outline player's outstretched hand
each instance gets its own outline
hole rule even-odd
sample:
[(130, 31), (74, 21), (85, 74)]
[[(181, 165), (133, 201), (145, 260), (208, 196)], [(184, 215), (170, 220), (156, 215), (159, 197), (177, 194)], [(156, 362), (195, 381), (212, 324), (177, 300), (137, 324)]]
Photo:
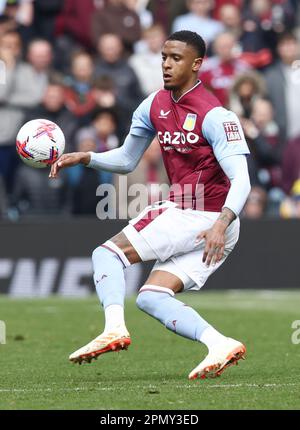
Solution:
[(76, 166), (74, 165), (82, 164), (86, 165), (89, 164), (90, 160), (90, 154), (88, 153), (80, 152), (76, 152), (74, 153), (64, 154), (51, 166), (51, 170), (49, 176), (51, 178), (57, 178), (58, 174), (58, 173), (62, 168)]
[(205, 241), (205, 247), (202, 260), (209, 268), (210, 264), (214, 265), (222, 259), (224, 254), (225, 244), (225, 232), (224, 228), (216, 223), (213, 227), (207, 230), (203, 231), (197, 236), (196, 243), (198, 243), (204, 239)]

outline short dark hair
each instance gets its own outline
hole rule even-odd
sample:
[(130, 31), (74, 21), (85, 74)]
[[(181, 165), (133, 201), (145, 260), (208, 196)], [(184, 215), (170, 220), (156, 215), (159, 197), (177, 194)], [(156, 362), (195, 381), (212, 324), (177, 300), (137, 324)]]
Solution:
[(110, 108), (96, 107), (91, 113), (91, 119), (92, 121), (96, 120), (99, 116), (104, 115), (109, 115), (112, 119), (114, 121), (115, 125), (117, 125), (119, 120), (118, 115), (118, 114), (114, 108)]
[(186, 30), (181, 30), (183, 31), (177, 31), (170, 35), (167, 39), (167, 41), (180, 41), (185, 43), (193, 47), (199, 56), (199, 57), (204, 58), (206, 53), (206, 45), (203, 39), (198, 33)]
[(277, 43), (278, 45), (287, 41), (292, 41), (290, 40), (297, 42), (298, 40), (298, 39), (295, 33), (291, 31), (286, 31), (284, 32), (279, 34), (277, 39)]

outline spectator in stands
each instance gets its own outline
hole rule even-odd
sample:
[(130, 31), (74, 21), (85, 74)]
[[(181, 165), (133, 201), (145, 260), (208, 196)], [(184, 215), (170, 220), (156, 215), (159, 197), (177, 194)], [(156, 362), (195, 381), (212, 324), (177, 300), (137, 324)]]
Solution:
[(150, 28), (153, 24), (153, 16), (151, 12), (147, 9), (147, 6), (149, 2), (149, 0), (124, 0), (125, 5), (130, 9), (131, 9), (137, 13), (139, 17), (141, 28), (144, 29)]
[(15, 138), (19, 129), (24, 121), (24, 109), (34, 107), (38, 102), (40, 95), (37, 96), (33, 67), (21, 61), (22, 46), (22, 42), (18, 33), (14, 31), (9, 31), (0, 37), (0, 58), (6, 65), (6, 85), (0, 85), (0, 175), (2, 175), (9, 192), (12, 188), (13, 176), (18, 159), (16, 155), (15, 146)]
[(103, 7), (94, 13), (92, 19), (92, 36), (96, 49), (100, 37), (109, 33), (117, 35), (124, 45), (126, 52), (132, 53), (134, 43), (140, 40), (141, 34), (141, 28), (139, 16), (134, 10), (126, 5), (126, 0), (103, 0)]
[[(79, 130), (76, 137), (76, 141), (80, 143), (77, 144), (84, 144), (85, 140), (93, 140), (96, 145), (96, 152), (102, 152), (107, 151), (115, 148), (119, 146), (119, 141), (116, 135), (117, 123), (118, 120), (115, 113), (112, 109), (99, 109), (94, 112), (94, 117), (91, 125), (87, 127), (83, 128)], [(112, 175), (109, 172), (104, 173), (110, 176)]]
[(277, 35), (294, 28), (296, 24), (296, 8), (290, 0), (250, 0), (247, 8), (246, 6), (245, 16), (249, 23), (253, 23), (254, 31), (262, 31), (264, 35), (265, 40), (271, 50), (275, 45), (276, 47)]
[(265, 76), (270, 99), (271, 99), (275, 113), (275, 119), (279, 126), (282, 140), (293, 139), (300, 135), (299, 106), (300, 95), (299, 72), (299, 67), (297, 67), (300, 57), (300, 45), (296, 37), (293, 33), (285, 33), (279, 38), (277, 50), (279, 57), (278, 61), (267, 70)]
[(289, 195), (296, 180), (300, 178), (300, 134), (299, 136), (289, 141), (286, 146), (283, 153), (282, 172), (282, 187), (284, 191)]
[(189, 11), (189, 13), (179, 16), (174, 20), (172, 32), (189, 29), (187, 30), (198, 32), (203, 38), (207, 44), (213, 41), (218, 33), (224, 30), (224, 27), (222, 23), (210, 17), (210, 14), (213, 8), (213, 0), (187, 0), (186, 4)]
[(127, 106), (128, 117), (131, 116), (133, 111), (141, 101), (143, 97), (137, 77), (132, 68), (129, 66), (127, 61), (124, 57), (124, 49), (121, 38), (114, 34), (105, 34), (99, 38), (98, 46), (98, 50), (100, 57), (100, 59), (96, 61), (96, 66), (95, 73), (96, 77), (108, 76), (112, 78), (119, 98), (123, 100), (123, 104)]
[(145, 44), (145, 51), (143, 52), (137, 53), (130, 57), (129, 64), (133, 69), (139, 80), (140, 86), (145, 96), (163, 87), (163, 83), (161, 67), (161, 50), (166, 37), (166, 35), (163, 29), (160, 25), (155, 25), (145, 30), (143, 34), (143, 40)]
[[(113, 183), (113, 173), (102, 171), (96, 171), (92, 169), (86, 169), (82, 164), (69, 169), (68, 173), (69, 181), (72, 187), (73, 202), (72, 211), (75, 214), (95, 214), (97, 202), (99, 201), (99, 197), (96, 197), (96, 189), (100, 184)], [(103, 152), (118, 147), (119, 141), (115, 133), (117, 126), (117, 118), (113, 110), (106, 109), (95, 111), (94, 119), (91, 126), (80, 129), (76, 137), (78, 151), (85, 151)]]
[(10, 29), (17, 29), (20, 33), (24, 46), (26, 46), (32, 39), (39, 38), (45, 39), (54, 44), (54, 29), (56, 16), (60, 11), (64, 2), (60, 0), (10, 0), (6, 2), (2, 0), (2, 2), (7, 3), (4, 13), (4, 21), (6, 24), (10, 24)]
[(219, 34), (213, 43), (213, 51), (215, 55), (206, 60), (201, 70), (204, 70), (200, 75), (200, 77), (206, 87), (211, 90), (224, 106), (228, 106), (229, 91), (235, 78), (250, 68), (249, 65), (239, 58), (239, 53), (237, 47), (237, 39), (233, 33), (227, 31)]
[(242, 28), (242, 20), (240, 8), (236, 5), (232, 3), (228, 3), (226, 2), (220, 6), (220, 8), (218, 11), (218, 15), (219, 19), (223, 24), (226, 30), (231, 32), (234, 33), (238, 40), (241, 36), (243, 31)]
[(266, 99), (262, 99), (258, 98), (253, 102), (251, 115), (250, 119), (240, 118), (251, 154), (248, 158), (249, 172), (251, 179), (251, 183), (261, 186), (266, 190), (270, 189), (281, 184), (281, 170), (279, 166), (280, 160), (279, 129), (273, 118), (273, 112), (271, 103)]
[(149, 3), (148, 8), (152, 13), (154, 18), (154, 22), (161, 25), (165, 29), (167, 33), (171, 32), (172, 25), (176, 17), (187, 12), (186, 5), (186, 0), (150, 0)]
[(272, 46), (276, 41), (272, 27), (272, 5), (270, 0), (249, 0), (248, 4), (244, 11), (244, 31), (253, 35), (252, 43), (255, 41), (259, 43), (259, 45), (255, 46), (256, 49), (260, 49), (264, 47), (272, 48)]
[(111, 109), (115, 112), (118, 119), (117, 130), (116, 132), (119, 138), (119, 140), (123, 140), (127, 133), (128, 129), (128, 119), (132, 113), (128, 108), (126, 104), (126, 100), (124, 100), (120, 97), (113, 79), (110, 76), (104, 75), (98, 78), (94, 81), (93, 88), (93, 94), (96, 104), (96, 108), (105, 109)]
[(49, 169), (35, 169), (28, 166), (21, 162), (17, 169), (13, 197), (13, 203), (20, 216), (47, 215), (54, 215), (65, 214), (69, 212), (69, 203), (66, 179), (64, 173), (55, 184), (49, 178)]
[[(55, 41), (55, 23), (58, 15), (62, 10), (67, 0), (33, 0), (33, 6), (34, 8), (32, 29), (31, 30), (33, 38), (41, 38), (47, 40), (54, 45)], [(88, 0), (85, 0), (84, 2), (86, 9), (87, 7)], [(83, 16), (80, 27), (81, 29), (82, 27)]]
[(93, 91), (94, 61), (91, 55), (84, 51), (80, 51), (73, 55), (71, 65), (71, 75), (67, 76), (64, 81), (66, 86), (65, 93), (65, 99), (67, 108), (80, 120), (80, 125), (85, 125), (90, 119), (90, 115), (96, 106), (96, 103)]
[(51, 45), (47, 40), (43, 39), (37, 39), (30, 42), (28, 46), (27, 55), (27, 60), (29, 64), (32, 68), (32, 75), (29, 83), (27, 80), (27, 85), (30, 85), (32, 93), (31, 92), (31, 97), (35, 104), (40, 103), (44, 95), (46, 89), (49, 82), (52, 78), (59, 78), (59, 74), (55, 71), (52, 66), (53, 60), (53, 49)]
[(53, 59), (53, 49), (51, 44), (47, 40), (43, 39), (34, 39), (29, 45), (27, 51), (27, 59), (29, 62), (37, 72), (49, 73), (49, 70), (51, 70)]
[(114, 108), (115, 110), (117, 104), (117, 100), (116, 87), (112, 78), (108, 75), (104, 75), (94, 80), (94, 96), (98, 107), (103, 108)]
[(280, 206), (280, 211), (279, 211), (281, 218), (300, 218), (300, 179), (297, 179), (293, 184), (292, 188), (290, 191), (290, 195), (285, 198), (282, 202)]
[(92, 52), (93, 46), (91, 31), (91, 24), (92, 16), (99, 5), (102, 9), (102, 3), (94, 0), (64, 0), (61, 12), (56, 18), (55, 35), (55, 62), (56, 68), (66, 74), (70, 73), (69, 67), (72, 59), (72, 55), (83, 49)]
[(221, 10), (222, 10), (224, 6), (234, 6), (240, 14), (242, 13), (242, 9), (244, 2), (244, 0), (215, 0), (215, 3), (213, 11), (213, 17), (217, 19), (217, 20), (221, 20), (221, 16), (222, 14)]
[(279, 138), (279, 128), (277, 124), (274, 119), (274, 114), (273, 107), (269, 99), (265, 98), (258, 98), (254, 100), (252, 109), (251, 118), (260, 133), (264, 135), (275, 151), (280, 143)]
[(220, 20), (224, 25), (226, 29), (234, 33), (237, 39), (241, 52), (239, 57), (253, 67), (258, 69), (266, 67), (272, 60), (272, 54), (265, 40), (263, 31), (258, 30), (257, 32), (252, 30), (257, 27), (245, 17), (245, 20), (237, 3), (223, 3), (220, 7), (218, 14)]
[(229, 109), (236, 113), (240, 117), (246, 118), (250, 118), (253, 108), (253, 103), (257, 97), (258, 98), (262, 97), (266, 95), (266, 88), (264, 80), (258, 72), (252, 70), (244, 73), (240, 76), (235, 79), (232, 86), (229, 96)]
[(65, 105), (65, 97), (64, 88), (62, 84), (54, 82), (54, 83), (51, 82), (47, 87), (41, 104), (35, 108), (29, 111), (25, 119), (27, 121), (37, 118), (45, 118), (58, 124), (63, 130), (66, 140), (67, 150), (71, 152), (74, 148), (73, 142), (75, 133), (78, 127), (76, 119), (67, 109)]
[(288, 196), (285, 197), (280, 206), (280, 215), (281, 217), (286, 219), (295, 218), (300, 218), (300, 180), (298, 177), (293, 184)]
[(34, 12), (34, 0), (14, 0), (6, 1), (2, 0), (2, 15), (0, 12), (0, 36), (8, 31), (14, 30), (18, 31), (21, 35), (23, 44), (26, 45), (31, 35), (31, 27), (33, 22)]
[[(95, 215), (97, 203), (99, 202), (99, 197), (96, 196), (96, 191), (98, 187), (102, 182), (101, 172), (96, 171), (93, 169), (88, 169), (78, 165), (69, 169), (67, 173), (68, 181), (71, 191), (71, 211), (73, 215)], [(96, 151), (97, 147), (95, 139), (86, 136), (78, 139), (76, 151), (82, 151), (86, 152), (91, 151)]]
[(81, 46), (89, 50), (93, 45), (91, 37), (91, 26), (92, 16), (95, 12), (97, 7), (97, 2), (94, 0), (64, 0), (62, 10), (56, 21), (56, 33), (59, 38), (63, 38), (62, 45), (62, 49), (66, 46)]

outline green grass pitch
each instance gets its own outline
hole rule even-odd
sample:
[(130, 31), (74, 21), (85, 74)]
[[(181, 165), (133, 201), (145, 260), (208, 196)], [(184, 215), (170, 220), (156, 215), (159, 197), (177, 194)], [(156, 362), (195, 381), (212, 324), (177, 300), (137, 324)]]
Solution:
[(0, 297), (0, 320), (6, 321), (7, 343), (0, 346), (0, 409), (95, 409), (99, 410), (132, 409), (200, 410), (205, 409), (300, 409), (300, 344), (292, 343), (292, 322), (299, 319), (300, 292), (241, 292), (237, 291), (217, 292), (202, 291), (198, 293), (190, 293), (179, 296), (185, 303), (193, 306), (201, 315), (226, 334), (243, 341), (247, 348), (247, 361), (241, 361), (239, 366), (231, 366), (220, 378), (189, 381), (186, 376), (206, 355), (206, 347), (175, 335), (162, 327), (159, 323), (137, 309), (133, 298), (128, 300), (126, 310), (127, 324), (132, 336), (132, 344), (128, 351), (104, 354), (91, 364), (73, 365), (68, 362), (68, 355), (100, 333), (103, 326), (103, 313), (99, 309), (98, 298), (94, 296), (87, 299), (64, 299), (56, 297), (46, 299), (22, 300)]

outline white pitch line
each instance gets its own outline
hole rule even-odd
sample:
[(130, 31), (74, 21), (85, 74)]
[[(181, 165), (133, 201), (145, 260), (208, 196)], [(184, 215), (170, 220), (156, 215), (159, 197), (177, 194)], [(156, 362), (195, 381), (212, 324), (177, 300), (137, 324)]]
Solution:
[[(74, 388), (53, 388), (27, 389), (0, 389), (0, 393), (8, 393), (6, 392), (16, 393), (21, 392), (19, 393), (38, 392), (54, 392), (61, 391), (65, 392), (78, 391), (89, 391), (91, 387), (76, 387)], [(93, 388), (93, 390), (100, 391), (112, 391), (113, 389), (114, 388), (105, 387), (101, 387), (103, 388), (96, 387), (98, 388)]]
[[(207, 388), (239, 388), (243, 387), (252, 388), (271, 388), (278, 387), (276, 388), (285, 387), (299, 386), (299, 383), (290, 383), (278, 384), (274, 383), (260, 384), (221, 384), (207, 385), (206, 386), (204, 382), (200, 387)], [(77, 387), (73, 388), (49, 388), (27, 389), (0, 389), (0, 393), (15, 393), (44, 392), (54, 392), (61, 391), (59, 392), (85, 391), (89, 391), (92, 389), (89, 387)], [(190, 385), (184, 384), (186, 385), (178, 385), (174, 388), (180, 389), (184, 388), (191, 389), (199, 389), (199, 384)], [(115, 388), (103, 387), (94, 387), (92, 391), (113, 391)], [(162, 388), (159, 386), (156, 387), (152, 386), (139, 386), (139, 388), (144, 389), (157, 389)], [(119, 389), (122, 387), (118, 387), (118, 391)]]
[[(206, 388), (238, 388), (242, 387), (259, 388), (265, 388), (280, 387), (295, 386), (299, 386), (299, 384), (297, 383), (275, 384), (277, 383), (269, 384), (224, 384), (204, 385), (204, 383), (201, 385)], [(175, 387), (177, 388), (195, 388), (199, 389), (199, 385), (198, 384), (196, 385), (179, 385)]]

